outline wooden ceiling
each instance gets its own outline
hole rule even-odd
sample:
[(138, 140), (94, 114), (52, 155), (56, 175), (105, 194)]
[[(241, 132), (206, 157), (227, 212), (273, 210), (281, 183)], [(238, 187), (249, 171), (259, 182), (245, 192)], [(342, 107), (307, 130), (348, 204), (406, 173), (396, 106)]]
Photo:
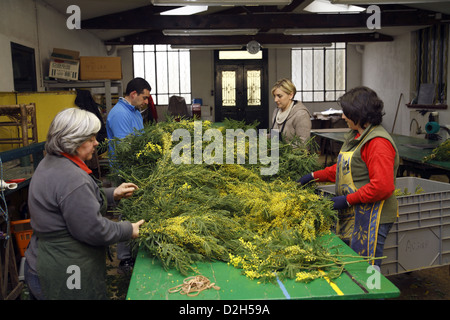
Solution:
[[(133, 8), (123, 11), (97, 16), (82, 20), (81, 25), (82, 29), (103, 32), (104, 44), (109, 45), (153, 44), (190, 45), (220, 46), (229, 45), (244, 45), (252, 40), (256, 40), (262, 45), (288, 45), (339, 42), (348, 42), (352, 43), (382, 41), (392, 41), (396, 30), (403, 28), (416, 29), (431, 25), (450, 22), (450, 15), (445, 13), (411, 7), (403, 5), (379, 5), (381, 12), (381, 29), (369, 33), (365, 32), (348, 34), (300, 35), (295, 36), (283, 34), (284, 30), (294, 28), (322, 29), (345, 28), (367, 28), (366, 24), (368, 19), (372, 14), (367, 12), (342, 14), (322, 14), (312, 13), (302, 10), (311, 0), (293, 0), (291, 4), (286, 6), (240, 6), (215, 8), (206, 12), (189, 16), (166, 16), (159, 13), (177, 7), (155, 6), (150, 4)], [(255, 28), (259, 30), (256, 35), (234, 36), (165, 36), (162, 31), (166, 29), (178, 30), (195, 29), (242, 29), (245, 28)], [(123, 31), (126, 35), (111, 37), (105, 36), (108, 31)]]

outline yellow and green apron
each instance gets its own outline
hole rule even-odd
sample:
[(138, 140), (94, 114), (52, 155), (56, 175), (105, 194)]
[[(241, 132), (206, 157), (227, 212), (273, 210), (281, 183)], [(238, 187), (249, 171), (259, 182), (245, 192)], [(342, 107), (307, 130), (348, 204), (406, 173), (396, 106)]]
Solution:
[[(394, 222), (397, 216), (397, 200), (393, 194), (390, 198), (372, 203), (362, 203), (351, 206), (344, 210), (340, 210), (338, 215), (339, 220), (336, 226), (336, 233), (343, 240), (357, 253), (361, 256), (368, 257), (374, 257), (377, 245), (377, 240), (378, 230), (380, 223), (389, 223)], [(396, 149), (395, 145), (389, 134), (380, 126), (370, 126), (359, 138), (355, 139), (356, 132), (351, 132), (346, 136), (346, 140), (337, 159), (336, 178), (336, 195), (347, 195), (353, 193), (366, 184), (370, 182), (368, 171), (364, 161), (362, 161), (360, 152), (363, 145), (375, 137), (382, 137), (388, 139)], [(398, 167), (398, 151), (396, 157), (394, 172), (395, 173)]]

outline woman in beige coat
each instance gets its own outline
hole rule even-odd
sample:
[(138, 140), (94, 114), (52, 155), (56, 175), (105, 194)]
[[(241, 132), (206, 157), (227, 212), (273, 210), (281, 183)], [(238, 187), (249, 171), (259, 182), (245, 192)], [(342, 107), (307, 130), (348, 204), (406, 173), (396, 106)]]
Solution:
[(280, 133), (280, 139), (286, 142), (291, 141), (297, 135), (303, 143), (310, 139), (311, 123), (311, 116), (309, 112), (302, 102), (293, 100), (296, 93), (296, 87), (289, 79), (281, 79), (276, 83), (272, 89), (272, 94), (277, 107), (274, 111), (272, 118), (272, 129), (278, 129)]

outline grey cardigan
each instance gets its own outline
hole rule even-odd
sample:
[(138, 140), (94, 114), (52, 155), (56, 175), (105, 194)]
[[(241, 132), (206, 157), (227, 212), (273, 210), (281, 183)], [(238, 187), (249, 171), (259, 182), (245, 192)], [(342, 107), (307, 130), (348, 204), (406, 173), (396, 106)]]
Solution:
[(278, 129), (283, 136), (283, 138), (288, 142), (293, 139), (294, 135), (300, 137), (303, 142), (306, 142), (310, 137), (311, 125), (311, 117), (310, 113), (303, 103), (296, 100), (287, 118), (283, 124), (278, 124), (276, 121), (276, 117), (279, 110), (278, 108), (275, 109), (272, 116), (272, 122), (273, 124), (272, 129)]
[[(131, 239), (132, 233), (132, 224), (127, 221), (115, 222), (103, 216), (100, 211), (103, 201), (99, 187), (92, 177), (70, 160), (62, 156), (46, 155), (37, 168), (30, 182), (28, 200), (32, 229), (39, 233), (48, 233), (67, 230), (74, 239), (83, 243), (93, 246), (106, 246)], [(29, 247), (25, 254), (28, 263), (32, 272), (36, 274), (38, 243), (37, 237), (33, 234)], [(114, 204), (113, 194), (114, 188), (104, 188), (108, 204)]]

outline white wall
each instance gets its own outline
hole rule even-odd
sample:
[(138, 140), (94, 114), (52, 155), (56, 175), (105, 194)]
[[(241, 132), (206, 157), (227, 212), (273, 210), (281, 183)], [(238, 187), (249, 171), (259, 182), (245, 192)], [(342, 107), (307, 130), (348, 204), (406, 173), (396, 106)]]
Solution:
[[(416, 89), (413, 84), (414, 72), (414, 45), (415, 37), (414, 33), (407, 33), (400, 36), (396, 36), (393, 42), (374, 43), (366, 45), (364, 50), (362, 66), (362, 84), (367, 86), (375, 90), (384, 102), (386, 115), (384, 116), (383, 125), (390, 133), (392, 130), (399, 100), (400, 102), (394, 129), (394, 133), (406, 135), (410, 135), (410, 113), (411, 109), (405, 106), (417, 95)], [(439, 113), (439, 121), (441, 125), (446, 125), (450, 124), (450, 111), (448, 110), (437, 110)], [(450, 97), (450, 89), (447, 85), (447, 97)], [(448, 78), (447, 83), (450, 83), (450, 72), (448, 72)], [(404, 94), (400, 101), (400, 94)]]
[[(215, 102), (214, 99), (214, 95), (210, 94), (215, 91), (214, 82), (215, 71), (214, 68), (214, 51), (210, 50), (191, 50), (191, 64), (190, 68), (191, 72), (191, 82), (192, 98), (201, 98), (204, 106), (214, 106)], [(190, 104), (191, 102), (186, 101), (187, 104)]]
[[(405, 33), (407, 34), (395, 37), (394, 41), (390, 42), (375, 43), (367, 44), (364, 49), (362, 64), (362, 84), (375, 90), (384, 103), (386, 114), (383, 119), (383, 126), (391, 133), (395, 121), (394, 133), (409, 135), (409, 111), (405, 104), (411, 101), (412, 96), (414, 95), (411, 91), (411, 85), (413, 73), (412, 68), (412, 33)], [(398, 111), (397, 118), (395, 119), (399, 99), (401, 94), (403, 94)]]
[[(133, 60), (133, 51), (132, 46), (128, 46), (126, 47), (118, 47), (116, 48), (117, 56), (121, 56), (122, 68), (122, 81), (123, 91), (125, 92), (128, 82), (133, 79), (134, 75)], [(123, 96), (123, 93), (120, 93), (119, 96)]]
[(64, 15), (60, 13), (40, 0), (0, 0), (0, 49), (0, 63), (1, 67), (0, 86), (0, 91), (7, 92), (14, 91), (13, 76), (11, 57), (10, 43), (14, 42), (29, 47), (34, 48), (36, 59), (36, 66), (38, 86), (38, 91), (42, 91), (44, 77), (48, 75), (49, 57), (54, 47), (79, 51), (80, 55), (89, 56), (106, 56), (106, 49), (101, 40), (93, 34), (86, 30), (69, 30), (66, 26), (66, 21), (69, 15)]
[(283, 48), (283, 49), (277, 48), (279, 49), (268, 49), (268, 93), (269, 115), (269, 124), (271, 124), (271, 117), (276, 107), (273, 97), (271, 93), (273, 86), (277, 81), (283, 78), (291, 79), (291, 50)]
[(36, 9), (34, 3), (28, 0), (3, 0), (0, 5), (0, 49), (0, 64), (1, 68), (0, 87), (0, 91), (5, 91), (9, 92), (14, 90), (12, 62), (11, 55), (11, 47), (10, 42), (15, 42), (35, 49), (36, 52), (37, 44)]

